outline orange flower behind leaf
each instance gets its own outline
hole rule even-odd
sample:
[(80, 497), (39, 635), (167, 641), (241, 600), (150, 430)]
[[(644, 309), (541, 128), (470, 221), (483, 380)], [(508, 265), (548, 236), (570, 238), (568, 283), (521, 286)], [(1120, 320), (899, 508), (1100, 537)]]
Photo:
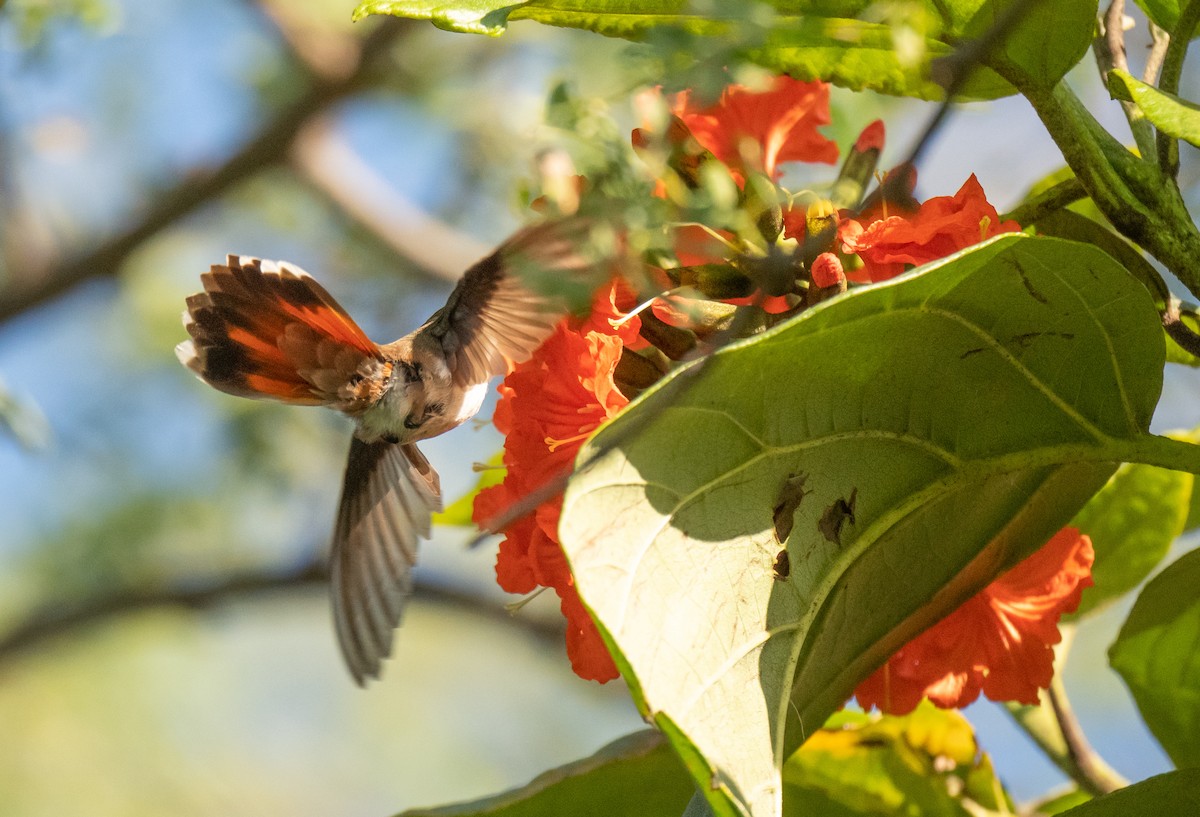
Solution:
[(865, 224), (853, 219), (845, 219), (839, 227), (839, 237), (846, 252), (857, 254), (864, 263), (861, 269), (847, 274), (850, 279), (861, 283), (882, 281), (896, 276), (908, 268), (946, 257), (958, 251), (1005, 232), (1017, 232), (1022, 228), (1014, 221), (1001, 221), (995, 208), (988, 201), (976, 177), (972, 175), (954, 196), (935, 197), (924, 202), (915, 215), (894, 215)]
[(1037, 704), (1040, 690), (1048, 687), (1053, 675), (1053, 646), (1062, 639), (1057, 626), (1062, 614), (1076, 610), (1083, 590), (1092, 585), (1091, 568), (1094, 557), (1091, 540), (1074, 528), (1064, 528), (1039, 550), (1007, 572), (944, 619), (904, 646), (886, 663), (859, 685), (854, 694), (863, 708), (876, 707), (888, 714), (902, 715), (912, 711), (924, 696), (941, 708), (961, 708), (975, 701), (981, 692), (990, 700)]
[[(503, 483), (481, 491), (474, 502), (474, 521), (484, 524), (550, 481), (569, 471), (586, 437), (629, 403), (614, 383), (614, 374), (624, 346), (637, 340), (638, 318), (614, 325), (631, 296), (619, 282), (597, 294), (591, 316), (584, 321), (564, 321), (531, 359), (516, 367), (503, 381), (493, 423), (505, 435), (504, 464), (507, 470)], [(579, 597), (557, 534), (562, 499), (559, 495), (539, 505), (535, 512), (507, 527), (496, 562), (497, 583), (508, 592), (528, 593), (538, 586), (552, 587), (560, 597), (562, 610), (567, 619), (567, 653), (575, 672), (583, 678), (603, 682), (618, 677), (617, 668)]]

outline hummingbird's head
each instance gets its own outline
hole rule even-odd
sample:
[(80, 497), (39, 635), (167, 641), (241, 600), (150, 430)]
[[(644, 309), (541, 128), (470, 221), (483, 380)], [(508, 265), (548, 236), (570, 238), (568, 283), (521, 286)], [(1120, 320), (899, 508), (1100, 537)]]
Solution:
[(478, 404), (470, 413), (460, 418), (463, 389), (454, 387), (444, 366), (439, 367), (437, 361), (430, 363), (409, 359), (395, 359), (379, 367), (378, 376), (381, 380), (378, 400), (359, 417), (361, 437), (365, 439), (383, 438), (402, 443), (414, 442), (440, 434), (458, 425), (478, 409)]

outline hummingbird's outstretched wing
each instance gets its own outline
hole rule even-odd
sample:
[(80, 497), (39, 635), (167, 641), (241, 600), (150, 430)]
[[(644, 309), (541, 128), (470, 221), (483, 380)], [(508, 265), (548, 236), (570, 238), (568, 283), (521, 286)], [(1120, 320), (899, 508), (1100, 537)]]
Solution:
[(363, 377), (371, 366), (385, 365), (379, 346), (373, 343), (325, 289), (301, 269), (287, 264), (229, 255), (225, 265), (214, 265), (201, 277), (203, 291), (188, 298), (183, 322), (191, 338), (175, 347), (179, 360), (209, 385), (235, 396), (272, 399), (287, 403), (305, 405), (328, 405), (352, 413), (374, 395), (359, 394)]
[(449, 365), (455, 384), (467, 388), (508, 372), (509, 368), (528, 359), (555, 328), (568, 311), (567, 294), (572, 291), (590, 293), (612, 275), (612, 259), (599, 258), (590, 251), (592, 222), (583, 218), (567, 218), (548, 221), (520, 230), (490, 255), (468, 269), (443, 307), (420, 329), (414, 343), (434, 343)]
[(333, 610), (339, 644), (351, 674), (360, 686), (369, 678), (378, 677), (382, 660), (390, 653), (394, 632), (413, 587), (411, 572), (417, 560), (418, 539), (430, 537), (431, 513), (442, 510), (438, 475), (414, 444), (397, 444), (384, 441), (368, 442), (352, 439), (332, 545), (331, 564)]

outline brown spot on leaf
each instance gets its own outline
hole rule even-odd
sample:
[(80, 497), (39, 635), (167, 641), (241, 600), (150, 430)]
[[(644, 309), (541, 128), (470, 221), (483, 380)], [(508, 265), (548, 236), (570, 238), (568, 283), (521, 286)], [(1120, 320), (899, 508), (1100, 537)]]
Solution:
[(1019, 258), (1013, 257), (1011, 261), (1023, 284), (1030, 296), (1040, 303), (1044, 304), (1048, 304), (1048, 298), (1038, 290), (1034, 286), (1022, 264)]
[(775, 580), (786, 580), (790, 575), (790, 559), (788, 551), (785, 547), (779, 551), (775, 560), (773, 567), (773, 572)]
[(829, 541), (837, 545), (841, 545), (841, 534), (842, 526), (848, 521), (851, 525), (855, 524), (855, 508), (857, 496), (857, 487), (851, 490), (849, 498), (839, 498), (826, 508), (818, 523), (818, 530)]
[(786, 541), (792, 530), (794, 515), (804, 496), (810, 492), (805, 490), (804, 486), (808, 478), (807, 473), (802, 472), (798, 474), (790, 474), (781, 487), (773, 513), (773, 523), (777, 541), (782, 544)]

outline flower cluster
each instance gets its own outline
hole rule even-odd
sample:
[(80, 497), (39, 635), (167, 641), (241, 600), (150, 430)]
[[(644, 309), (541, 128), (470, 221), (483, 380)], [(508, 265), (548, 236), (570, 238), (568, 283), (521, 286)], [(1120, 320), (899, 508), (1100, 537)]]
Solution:
[[(878, 282), (1020, 226), (1001, 219), (973, 175), (956, 194), (918, 202), (912, 195), (916, 176), (909, 167), (896, 170), (870, 197), (864, 195), (884, 142), (882, 122), (868, 124), (845, 159), (831, 199), (793, 196), (779, 187), (785, 162), (836, 163), (838, 147), (817, 130), (830, 121), (828, 85), (779, 77), (763, 91), (730, 85), (712, 105), (700, 105), (686, 92), (665, 103), (669, 114), (665, 134), (648, 127), (633, 131), (634, 147), (648, 153), (657, 150), (674, 186), (660, 177), (653, 194), (667, 199), (673, 190), (699, 188), (708, 169), (734, 181), (745, 213), (754, 208), (750, 236), (742, 224), (696, 224), (683, 217), (673, 232), (673, 259), (647, 266), (647, 277), (669, 293), (655, 297), (648, 312), (633, 314), (638, 297), (619, 279), (597, 293), (589, 320), (565, 320), (531, 359), (515, 367), (503, 383), (494, 423), (505, 436), (505, 481), (482, 492), (475, 501), (475, 521), (488, 522), (568, 471), (585, 439), (685, 352), (704, 339), (738, 305), (750, 304), (781, 319), (845, 290), (848, 283)], [(1077, 606), (1080, 592), (1090, 584), (1091, 541), (1067, 528), (1037, 552), (900, 651), (856, 690), (859, 703), (896, 713), (911, 711), (923, 696), (944, 707), (964, 706), (982, 693), (992, 699), (1031, 702), (1050, 680), (1058, 617)], [(505, 530), (496, 565), (499, 585), (512, 593), (529, 593), (539, 586), (555, 589), (568, 624), (567, 652), (577, 675), (602, 682), (617, 677), (617, 669), (579, 597), (557, 536), (562, 497), (557, 495)], [(757, 273), (770, 258), (785, 260), (770, 275)]]
[[(568, 470), (586, 437), (630, 402), (613, 380), (624, 348), (637, 346), (638, 318), (630, 317), (618, 324), (623, 314), (617, 303), (628, 306), (633, 297), (617, 280), (595, 297), (590, 319), (564, 321), (531, 359), (515, 367), (502, 384), (493, 422), (505, 437), (503, 462), (507, 472), (502, 483), (483, 490), (475, 499), (474, 518), (481, 523), (496, 517)], [(557, 534), (562, 499), (561, 495), (539, 505), (533, 513), (509, 526), (500, 547), (496, 565), (498, 584), (509, 593), (528, 593), (540, 586), (555, 589), (568, 624), (567, 651), (574, 671), (583, 678), (603, 682), (617, 677), (617, 670), (591, 619), (580, 600)]]

